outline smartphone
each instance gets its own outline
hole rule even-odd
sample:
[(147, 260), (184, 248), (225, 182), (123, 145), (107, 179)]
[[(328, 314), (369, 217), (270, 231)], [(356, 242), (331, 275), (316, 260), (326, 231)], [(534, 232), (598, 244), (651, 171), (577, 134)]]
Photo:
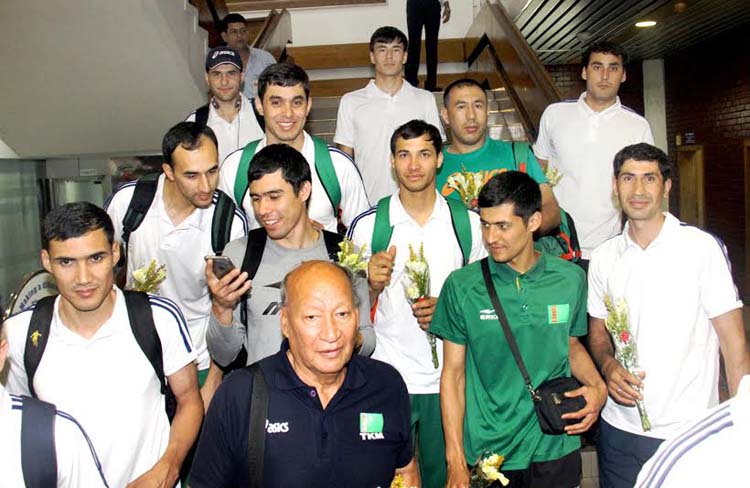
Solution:
[(217, 278), (221, 279), (235, 267), (230, 258), (223, 256), (207, 255), (209, 256), (205, 256), (205, 260), (209, 260), (209, 259), (213, 261), (213, 272)]

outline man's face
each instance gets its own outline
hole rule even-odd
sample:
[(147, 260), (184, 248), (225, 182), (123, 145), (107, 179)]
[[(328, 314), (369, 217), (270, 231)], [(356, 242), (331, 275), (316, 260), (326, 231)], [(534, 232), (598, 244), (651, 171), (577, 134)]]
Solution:
[(450, 91), (448, 106), (442, 109), (441, 114), (445, 123), (450, 126), (451, 132), (455, 141), (465, 146), (481, 145), (485, 141), (487, 127), (488, 113), (487, 96), (483, 90), (475, 86), (461, 86)]
[(613, 189), (625, 214), (629, 220), (646, 221), (662, 218), (662, 203), (668, 196), (671, 185), (671, 179), (664, 181), (656, 161), (638, 161), (629, 158), (623, 165), (618, 176), (613, 183)]
[(188, 150), (179, 145), (172, 155), (173, 166), (164, 163), (162, 167), (166, 177), (175, 184), (180, 194), (192, 205), (197, 208), (207, 208), (211, 205), (214, 192), (218, 184), (219, 168), (217, 147), (207, 136), (201, 136), (199, 146), (194, 150)]
[(403, 45), (398, 40), (387, 43), (378, 42), (374, 44), (373, 49), (370, 53), (370, 59), (375, 68), (376, 73), (383, 76), (397, 76), (401, 74), (403, 66), (406, 63), (407, 55)]
[(311, 108), (311, 100), (306, 97), (302, 83), (288, 87), (274, 85), (268, 85), (261, 104), (256, 98), (256, 106), (259, 112), (263, 115), (266, 127), (266, 133), (269, 143), (280, 143), (291, 144), (301, 137), (307, 116)]
[(229, 102), (235, 100), (239, 94), (244, 75), (235, 66), (228, 64), (222, 64), (213, 68), (207, 72), (205, 76), (206, 82), (209, 87), (211, 94), (217, 99), (223, 102)]
[(295, 279), (290, 278), (287, 283), (287, 300), (281, 311), (281, 325), (283, 334), (288, 338), (295, 371), (306, 379), (324, 377), (341, 373), (352, 356), (359, 319), (358, 310), (354, 305), (351, 287), (341, 271), (328, 264), (311, 263), (310, 269), (296, 271)]
[(113, 267), (119, 259), (120, 254), (118, 243), (109, 244), (104, 229), (97, 229), (81, 236), (64, 240), (52, 240), (49, 244), (49, 249), (40, 251), (43, 267), (54, 276), (60, 294), (66, 303), (79, 312), (93, 312), (99, 309), (113, 288)]
[(283, 179), (281, 169), (273, 173), (265, 175), (249, 184), (249, 191), (256, 220), (264, 227), (270, 237), (275, 240), (285, 239), (298, 225), (307, 220), (306, 200), (310, 197), (311, 184), (307, 181), (303, 184), (296, 196), (292, 185)]
[(626, 73), (620, 57), (612, 54), (598, 53), (592, 53), (590, 57), (588, 65), (582, 71), (582, 78), (586, 81), (587, 95), (599, 102), (608, 102), (613, 101), (616, 97), (621, 83), (626, 80)]
[(541, 213), (537, 212), (530, 217), (528, 222), (524, 223), (523, 219), (514, 214), (514, 203), (505, 203), (499, 206), (484, 208), (480, 208), (480, 215), (482, 234), (484, 242), (493, 259), (497, 262), (507, 263), (521, 255), (528, 246), (533, 246), (533, 232), (537, 230), (541, 222)]
[(228, 46), (238, 51), (246, 49), (247, 45), (248, 30), (245, 24), (241, 22), (227, 24), (227, 31), (221, 33), (221, 37)]
[(414, 193), (420, 192), (426, 189), (434, 189), (437, 169), (442, 165), (443, 159), (442, 153), (437, 153), (432, 142), (428, 139), (426, 134), (418, 138), (408, 139), (398, 138), (396, 142), (395, 155), (392, 156), (392, 165), (401, 189)]

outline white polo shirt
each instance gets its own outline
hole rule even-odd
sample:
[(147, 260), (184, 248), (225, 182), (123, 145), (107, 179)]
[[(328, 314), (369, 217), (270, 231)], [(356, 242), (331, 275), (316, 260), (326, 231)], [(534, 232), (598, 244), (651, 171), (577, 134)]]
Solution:
[[(437, 297), (445, 280), (451, 272), (463, 266), (463, 256), (454, 232), (449, 208), (444, 198), (438, 192), (432, 214), (424, 226), (419, 225), (405, 210), (396, 192), (390, 200), (389, 215), (393, 231), (389, 245), (395, 245), (397, 252), (390, 284), (379, 295), (374, 323), (377, 345), (372, 357), (390, 364), (396, 368), (404, 379), (410, 394), (438, 394), (442, 367), (442, 341), (437, 337), (437, 348), (440, 365), (436, 370), (433, 363), (430, 346), (425, 332), (420, 327), (406, 298), (403, 284), (405, 264), (409, 257), (409, 243), (417, 253), (420, 245), (424, 243), (424, 252), (429, 265), (430, 281), (430, 295)], [(348, 233), (351, 240), (359, 247), (366, 245), (366, 257), (370, 258), (377, 206), (358, 216)], [(472, 237), (470, 263), (487, 256), (482, 240), (479, 217), (475, 212), (469, 212)]]
[(682, 488), (700, 485), (702, 480), (710, 480), (710, 485), (725, 488), (734, 487), (739, 488), (748, 486), (747, 457), (750, 441), (750, 375), (745, 375), (741, 381), (736, 396), (724, 403), (715, 407), (685, 426), (674, 436), (662, 444), (654, 455), (643, 467), (638, 477), (636, 487), (641, 488)]
[[(329, 146), (329, 152), (341, 191), (341, 222), (348, 228), (356, 216), (368, 209), (370, 205), (367, 198), (361, 177), (351, 158), (346, 154), (334, 147)], [(322, 224), (326, 230), (337, 233), (337, 219), (330, 201), (315, 169), (315, 150), (313, 141), (307, 132), (303, 130), (304, 138), (304, 144), (301, 152), (311, 167), (312, 181), (312, 191), (310, 199), (308, 212), (309, 218)], [(242, 150), (238, 150), (227, 157), (221, 168), (220, 175), (219, 188), (234, 199), (234, 188), (237, 172), (241, 158)], [(260, 227), (255, 218), (249, 193), (245, 192), (241, 206), (245, 210), (250, 230)], [(258, 145), (256, 153), (266, 146), (267, 141), (265, 137)]]
[[(112, 315), (89, 340), (72, 331), (62, 323), (58, 312), (59, 297), (56, 301), (47, 346), (34, 378), (34, 386), (38, 397), (75, 417), (88, 434), (99, 455), (107, 481), (111, 487), (122, 487), (153, 467), (168, 446), (170, 426), (165, 410), (165, 400), (160, 391), (160, 383), (151, 364), (139, 346), (132, 332), (122, 291), (115, 287), (116, 301)], [(175, 304), (167, 298), (150, 296), (154, 322), (161, 341), (164, 371), (168, 377), (196, 359), (187, 325)], [(7, 383), (8, 392), (28, 396), (27, 376), (22, 362), (32, 311), (27, 310), (8, 319), (5, 324), (8, 333), (10, 366)]]
[[(239, 113), (230, 123), (219, 115), (213, 104), (209, 103), (209, 111), (207, 124), (215, 133), (218, 143), (218, 162), (219, 164), (231, 153), (238, 149), (243, 147), (249, 142), (262, 138), (264, 134), (255, 116), (251, 101), (244, 95), (240, 93), (241, 101)], [(196, 117), (196, 113), (194, 110), (184, 121), (194, 122)]]
[(641, 368), (646, 374), (643, 393), (645, 406), (653, 428), (644, 434), (636, 407), (623, 407), (609, 398), (602, 412), (602, 418), (617, 428), (635, 434), (664, 439), (670, 436), (680, 425), (718, 402), (719, 354), (718, 338), (710, 319), (743, 306), (731, 277), (730, 266), (724, 246), (717, 238), (696, 228), (682, 224), (671, 214), (665, 213), (666, 219), (658, 236), (646, 249), (642, 249), (628, 235), (629, 227), (627, 223), (622, 234), (608, 240), (593, 252), (589, 272), (588, 314), (604, 320), (608, 314), (603, 300), (606, 293), (615, 301), (624, 297), (627, 303), (631, 332), (637, 345)]
[[(211, 301), (205, 275), (205, 256), (215, 254), (211, 242), (212, 223), (215, 209), (216, 195), (212, 205), (205, 209), (196, 209), (176, 227), (172, 222), (164, 205), (163, 195), (165, 175), (159, 176), (155, 197), (142, 223), (129, 237), (128, 260), (128, 283), (132, 282), (132, 271), (149, 265), (154, 258), (158, 264), (166, 266), (167, 277), (160, 287), (160, 294), (176, 302), (187, 321), (198, 359), (198, 370), (209, 368), (210, 360), (205, 338), (211, 310)], [(122, 186), (112, 197), (105, 207), (114, 224), (116, 241), (122, 243), (123, 220), (135, 189), (135, 181)], [(242, 211), (236, 208), (231, 229), (230, 241), (247, 235), (247, 222)]]
[[(93, 445), (89, 444), (86, 432), (74, 418), (63, 412), (58, 411), (54, 422), (54, 437), (57, 465), (57, 488), (102, 487), (106, 485), (97, 454)], [(8, 394), (0, 383), (0, 487), (24, 487), (24, 482), (21, 458), (21, 437), (23, 402), (20, 397)], [(40, 464), (45, 460), (37, 458), (32, 461)]]
[(362, 175), (370, 202), (375, 203), (386, 196), (397, 192), (398, 185), (392, 174), (391, 165), (390, 139), (396, 128), (413, 119), (421, 119), (437, 127), (444, 141), (445, 135), (441, 122), (433, 93), (414, 87), (404, 79), (401, 89), (393, 95), (383, 91), (371, 80), (367, 86), (361, 89), (345, 94), (340, 101), (334, 139), (336, 143), (354, 148), (355, 161)]
[(594, 248), (609, 238), (619, 233), (621, 229), (620, 211), (615, 206), (615, 200), (612, 192), (613, 162), (615, 154), (625, 146), (642, 142), (653, 144), (653, 139), (648, 121), (620, 103), (619, 96), (613, 105), (600, 112), (593, 111), (584, 101), (586, 91), (578, 99), (552, 104), (545, 109), (540, 122), (539, 135), (533, 149), (537, 158), (547, 160), (551, 166), (559, 169), (563, 176), (553, 190), (560, 206), (573, 216), (584, 259), (589, 259)]

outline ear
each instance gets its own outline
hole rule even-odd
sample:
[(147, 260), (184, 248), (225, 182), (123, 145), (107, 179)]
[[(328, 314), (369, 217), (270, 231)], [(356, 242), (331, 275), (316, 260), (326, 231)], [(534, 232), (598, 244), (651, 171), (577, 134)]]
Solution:
[(440, 111), (440, 115), (446, 127), (450, 127), (449, 115), (447, 110), (444, 106)]
[(51, 260), (48, 251), (44, 249), (42, 249), (40, 254), (40, 258), (43, 268), (47, 271), (51, 273), (52, 273), (51, 264)]
[(307, 201), (310, 197), (311, 193), (311, 184), (309, 181), (305, 181), (302, 185), (299, 191), (299, 196), (303, 201)]
[(207, 86), (210, 86), (209, 81), (208, 73), (205, 73), (204, 76), (205, 82)]
[(285, 338), (289, 338), (289, 321), (287, 311), (285, 306), (282, 306), (280, 313), (280, 321), (281, 329), (282, 333)]
[(402, 61), (402, 65), (405, 65), (407, 61), (408, 57), (408, 52), (405, 48), (404, 51), (404, 55)]
[(531, 233), (534, 233), (540, 228), (542, 220), (542, 215), (540, 211), (537, 211), (529, 217), (527, 228)]
[(587, 80), (586, 66), (582, 67), (581, 77), (583, 80)]
[(436, 168), (440, 169), (442, 165), (444, 160), (444, 156), (442, 151), (440, 151), (437, 155), (437, 163)]
[(313, 101), (312, 102), (312, 97), (308, 96), (307, 102), (306, 117), (308, 116), (311, 110)]
[(374, 66), (375, 62), (375, 56), (373, 51), (370, 51), (369, 54), (370, 61)]
[(626, 81), (627, 77), (627, 73), (624, 67), (623, 70), (623, 75), (621, 81), (621, 83)]
[(162, 163), (162, 169), (164, 173), (166, 178), (173, 182), (175, 178), (174, 172), (172, 166), (166, 163)]
[(228, 36), (227, 32), (221, 32), (220, 34), (223, 41), (228, 44)]
[(6, 339), (0, 338), (0, 371), (3, 371), (5, 366), (6, 360), (8, 356), (9, 343)]
[(112, 244), (113, 267), (113, 268), (116, 266), (120, 259), (121, 249), (120, 243), (119, 242), (115, 240)]
[(254, 98), (254, 102), (256, 109), (261, 116), (264, 116), (262, 102), (259, 97)]
[(664, 199), (668, 199), (669, 198), (669, 194), (671, 190), (672, 182), (671, 178), (669, 178), (665, 181), (664, 186)]

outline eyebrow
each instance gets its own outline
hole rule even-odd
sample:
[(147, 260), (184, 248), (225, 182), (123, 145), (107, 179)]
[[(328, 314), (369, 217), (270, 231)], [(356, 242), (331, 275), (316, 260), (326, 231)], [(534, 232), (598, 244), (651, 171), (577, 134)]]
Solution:
[(256, 196), (254, 197), (269, 196), (267, 195), (283, 194), (285, 190), (281, 189), (274, 189), (266, 192), (261, 193), (257, 193), (251, 192), (249, 193), (251, 197)]
[(65, 260), (72, 261), (76, 261), (80, 259), (89, 259), (94, 257), (98, 257), (105, 256), (109, 253), (106, 251), (100, 251), (87, 256), (84, 256), (80, 258), (76, 258), (67, 256), (57, 256), (52, 259), (55, 261), (61, 261)]

